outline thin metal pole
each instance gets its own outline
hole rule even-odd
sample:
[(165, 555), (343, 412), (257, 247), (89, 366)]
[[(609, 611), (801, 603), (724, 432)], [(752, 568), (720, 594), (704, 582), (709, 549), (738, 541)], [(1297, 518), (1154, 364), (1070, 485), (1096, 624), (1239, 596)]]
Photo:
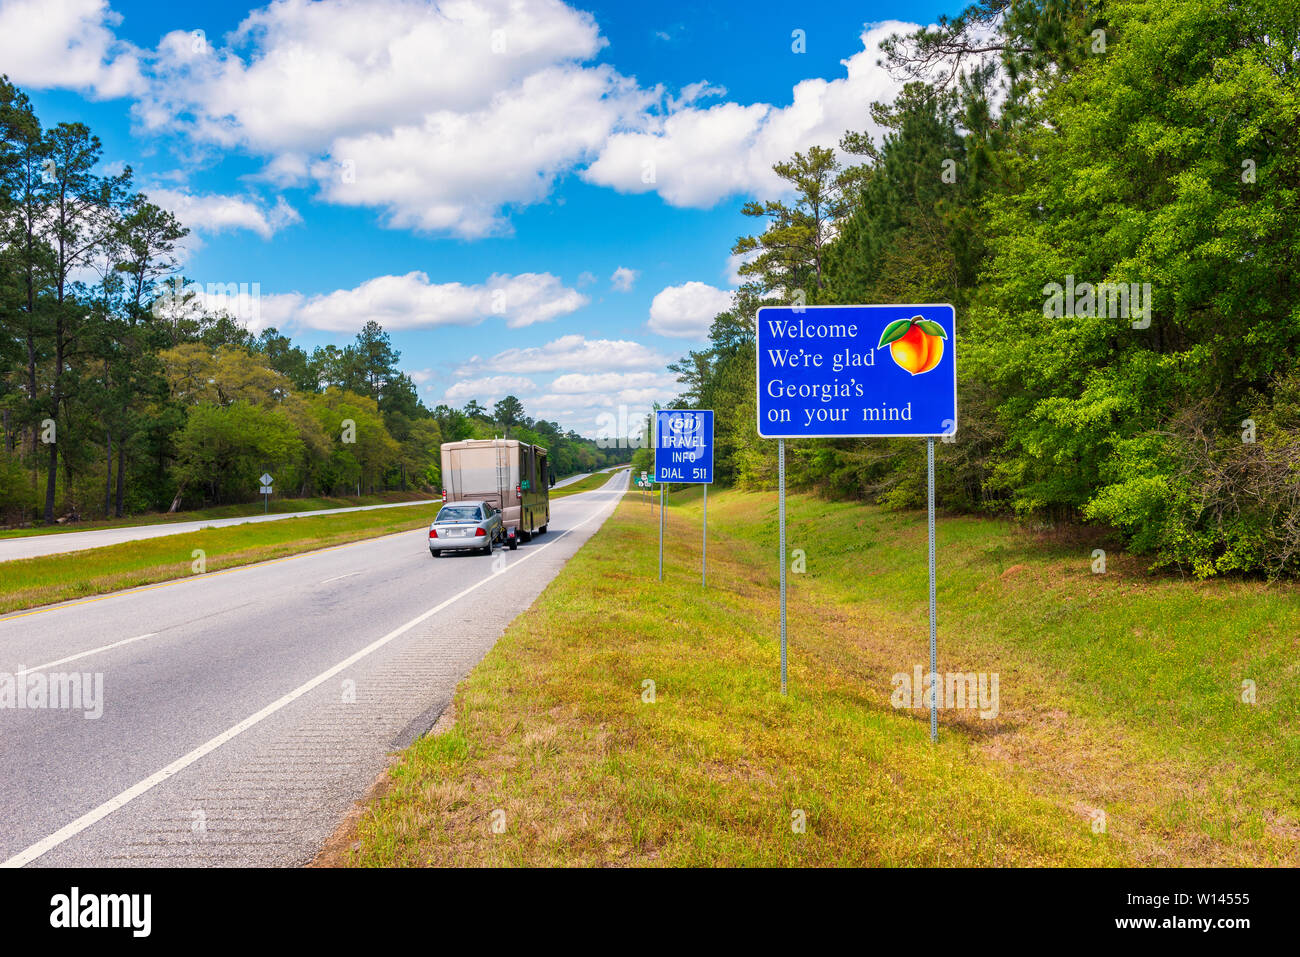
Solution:
[(703, 522), (702, 545), (702, 587), (707, 587), (707, 492), (708, 486), (706, 483), (703, 487)]
[(659, 508), (660, 514), (660, 530), (659, 553), (659, 580), (663, 581), (663, 552), (664, 530), (664, 507), (665, 485), (661, 483), (660, 487), (661, 491), (661, 499)]
[(931, 742), (937, 742), (937, 700), (938, 696), (937, 679), (936, 568), (935, 478), (934, 439), (930, 437), (927, 441), (928, 491), (928, 543), (930, 652), (931, 699), (930, 730)]
[(787, 626), (786, 603), (786, 528), (785, 505), (785, 448), (783, 439), (778, 439), (779, 516), (780, 587), (780, 651), (781, 693), (784, 697), (787, 693)]

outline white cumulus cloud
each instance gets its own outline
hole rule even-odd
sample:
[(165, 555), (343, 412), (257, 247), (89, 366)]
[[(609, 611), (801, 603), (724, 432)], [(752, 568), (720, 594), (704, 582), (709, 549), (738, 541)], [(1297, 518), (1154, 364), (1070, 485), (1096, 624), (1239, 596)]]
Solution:
[(182, 225), (201, 232), (212, 233), (235, 229), (245, 229), (267, 239), (286, 226), (301, 222), (301, 215), (279, 196), (273, 206), (268, 207), (254, 197), (216, 194), (195, 194), (185, 190), (157, 188), (148, 190), (150, 201), (174, 213)]
[(807, 78), (791, 88), (788, 105), (727, 101), (726, 89), (701, 81), (685, 85), (675, 96), (661, 85), (647, 85), (596, 59), (607, 45), (592, 14), (554, 0), (275, 0), (251, 13), (224, 38), (178, 29), (163, 36), (153, 51), (138, 50), (113, 35), (119, 18), (104, 0), (0, 0), (0, 66), (21, 84), (80, 89), (97, 96), (133, 95), (136, 126), (148, 133), (182, 134), (200, 146), (245, 152), (264, 163), (256, 178), (279, 187), (311, 185), (329, 203), (377, 210), (388, 227), (473, 238), (510, 232), (509, 210), (548, 201), (562, 177), (571, 174), (624, 193), (654, 192), (674, 206), (709, 207), (730, 196), (775, 196), (788, 189), (770, 167), (814, 145), (834, 146), (847, 129), (873, 129), (867, 107), (897, 95), (900, 85), (878, 63), (880, 41), (894, 33), (910, 34), (917, 25), (897, 20), (864, 26), (860, 51), (843, 60), (842, 76)]
[(663, 115), (647, 114), (641, 128), (613, 132), (598, 159), (581, 174), (589, 181), (630, 193), (656, 192), (674, 206), (709, 207), (728, 196), (740, 194), (766, 196), (783, 193), (788, 187), (771, 170), (772, 165), (812, 146), (835, 147), (846, 130), (875, 129), (866, 110), (871, 102), (893, 100), (902, 86), (878, 63), (880, 42), (894, 33), (912, 33), (918, 26), (896, 20), (868, 25), (860, 36), (864, 49), (843, 61), (846, 75), (832, 80), (811, 77), (794, 86), (790, 106), (725, 102), (706, 107), (690, 103)]
[(62, 88), (83, 91), (96, 98), (110, 98), (142, 92), (146, 86), (140, 74), (138, 51), (115, 37), (112, 29), (122, 18), (110, 9), (107, 0), (0, 0), (0, 71), (17, 85), (38, 88)]
[(733, 293), (698, 281), (689, 281), (679, 285), (666, 287), (655, 296), (650, 307), (649, 329), (665, 336), (705, 340), (715, 317), (731, 307)]
[(488, 405), (508, 395), (527, 395), (536, 390), (535, 384), (527, 378), (515, 376), (493, 376), (481, 378), (461, 380), (448, 387), (443, 398), (447, 404), (462, 405), (473, 399)]
[(557, 373), (570, 370), (582, 371), (637, 370), (663, 368), (671, 359), (638, 342), (627, 340), (588, 339), (581, 335), (571, 333), (539, 347), (514, 348), (505, 350), (485, 359), (475, 356), (467, 362), (460, 374), (471, 374), (476, 369), (534, 374)]
[(551, 392), (573, 395), (582, 394), (600, 397), (616, 396), (629, 390), (652, 390), (667, 399), (676, 387), (676, 376), (669, 372), (647, 372), (626, 373), (612, 372), (591, 374), (571, 373), (558, 376), (550, 383)]
[(558, 176), (597, 152), (622, 113), (637, 99), (634, 87), (607, 67), (588, 69), (561, 67), (538, 72), (499, 94), (481, 109), (465, 112), (447, 109), (428, 112), (417, 122), (353, 136), (340, 137), (331, 144), (329, 158), (310, 167), (324, 197), (335, 204), (382, 208), (391, 226), (430, 232), (447, 232), (475, 238), (509, 229), (500, 211), (509, 204), (534, 204), (548, 197)]
[(355, 287), (311, 296), (293, 293), (264, 296), (263, 312), (281, 322), (334, 332), (354, 332), (371, 318), (390, 330), (476, 324), (497, 316), (511, 328), (526, 326), (575, 311), (588, 302), (587, 297), (563, 285), (558, 278), (548, 273), (495, 274), (482, 284), (432, 283), (425, 272), (413, 271), (406, 274), (375, 277)]
[(460, 0), (444, 3), (412, 0), (278, 0), (250, 13), (223, 45), (195, 44), (191, 32), (175, 31), (162, 38), (154, 70), (159, 79), (139, 113), (144, 122), (186, 122), (195, 136), (225, 145), (245, 145), (259, 152), (314, 151), (329, 147), (336, 137), (401, 126), (430, 112), (472, 113), (486, 108), (498, 94), (551, 65), (590, 59), (604, 46), (593, 18), (556, 0)]
[(656, 98), (606, 65), (584, 66), (605, 44), (591, 15), (554, 0), (461, 0), (438, 4), (422, 0), (279, 0), (251, 13), (220, 46), (179, 30), (164, 36), (151, 63), (151, 85), (134, 110), (138, 124), (151, 131), (183, 130), (197, 140), (227, 148), (239, 147), (267, 159), (263, 177), (280, 186), (314, 180), (329, 202), (382, 209), (390, 226), (474, 237), (508, 230), (502, 208), (545, 200), (558, 176), (595, 157), (613, 128)]
[(630, 292), (634, 286), (635, 282), (639, 275), (638, 271), (626, 267), (620, 266), (616, 268), (611, 276), (611, 285), (616, 291), (623, 292)]

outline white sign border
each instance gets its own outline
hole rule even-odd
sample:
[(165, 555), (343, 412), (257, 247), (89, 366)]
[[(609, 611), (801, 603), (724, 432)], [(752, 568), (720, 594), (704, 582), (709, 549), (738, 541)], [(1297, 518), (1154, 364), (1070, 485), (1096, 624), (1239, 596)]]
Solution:
[(774, 439), (875, 438), (943, 438), (957, 435), (959, 424), (955, 349), (957, 333), (957, 309), (950, 303), (878, 303), (873, 304), (833, 304), (804, 306), (801, 310), (860, 308), (929, 308), (942, 307), (950, 309), (952, 314), (954, 418), (953, 428), (949, 432), (929, 433), (838, 433), (818, 434), (804, 433), (779, 435), (764, 433), (762, 429), (761, 412), (761, 382), (759, 378), (759, 327), (762, 320), (762, 312), (766, 309), (778, 309), (795, 311), (796, 307), (783, 305), (760, 306), (755, 315), (755, 342), (756, 428), (759, 438)]
[(710, 470), (710, 478), (708, 482), (696, 481), (663, 481), (659, 478), (657, 465), (653, 470), (652, 479), (652, 484), (694, 484), (705, 485), (714, 484), (713, 476), (716, 469), (716, 414), (714, 409), (658, 409), (654, 410), (655, 415), (654, 444), (653, 448), (656, 453), (659, 449), (659, 413), (683, 412), (698, 413), (705, 412), (709, 413), (710, 431)]

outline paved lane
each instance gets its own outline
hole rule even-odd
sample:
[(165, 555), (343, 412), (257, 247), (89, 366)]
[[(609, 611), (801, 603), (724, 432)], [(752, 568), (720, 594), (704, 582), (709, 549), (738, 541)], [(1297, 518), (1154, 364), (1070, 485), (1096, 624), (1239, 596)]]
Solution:
[(0, 619), (0, 676), (40, 667), (40, 675), (73, 671), (103, 675), (103, 715), (88, 720), (81, 709), (0, 709), (0, 861), (45, 865), (292, 864), (307, 862), (388, 759), (388, 753), (426, 731), (449, 701), (455, 685), (606, 518), (628, 486), (624, 471), (601, 489), (553, 501), (550, 531), (513, 552), (430, 559), (423, 530), (373, 540)]

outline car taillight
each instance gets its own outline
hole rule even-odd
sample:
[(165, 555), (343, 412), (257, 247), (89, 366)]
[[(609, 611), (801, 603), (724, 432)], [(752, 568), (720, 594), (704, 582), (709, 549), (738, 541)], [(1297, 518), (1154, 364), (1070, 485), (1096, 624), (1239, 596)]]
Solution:
[(477, 528), (475, 533), (476, 537), (486, 536), (486, 532), (484, 528), (481, 527)]
[(429, 531), (429, 538), (438, 538), (437, 534), (436, 529), (431, 528)]

